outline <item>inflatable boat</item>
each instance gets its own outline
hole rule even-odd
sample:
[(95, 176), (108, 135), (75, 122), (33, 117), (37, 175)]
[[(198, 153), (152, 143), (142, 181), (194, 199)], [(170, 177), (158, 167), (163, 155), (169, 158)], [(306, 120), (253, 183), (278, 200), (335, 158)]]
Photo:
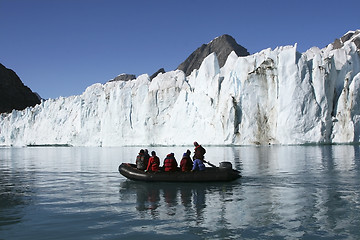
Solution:
[(135, 164), (127, 163), (123, 163), (119, 166), (119, 170), (120, 174), (129, 179), (138, 181), (153, 182), (217, 182), (232, 181), (237, 179), (241, 177), (240, 172), (236, 170), (232, 169), (232, 164), (229, 162), (221, 162), (219, 167), (206, 167), (205, 171), (184, 172), (180, 171), (166, 172), (161, 168), (156, 172), (146, 172), (142, 170), (137, 169)]

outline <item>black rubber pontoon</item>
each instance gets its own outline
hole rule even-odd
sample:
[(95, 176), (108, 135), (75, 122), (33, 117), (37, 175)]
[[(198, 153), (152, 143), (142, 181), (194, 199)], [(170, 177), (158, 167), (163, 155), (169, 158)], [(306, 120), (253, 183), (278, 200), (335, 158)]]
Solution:
[(160, 167), (160, 171), (156, 172), (145, 172), (141, 170), (137, 169), (135, 164), (126, 163), (122, 163), (119, 167), (119, 172), (124, 176), (129, 179), (138, 181), (155, 182), (217, 182), (232, 181), (237, 179), (241, 177), (240, 172), (236, 170), (232, 169), (231, 163), (223, 162), (225, 163), (220, 163), (220, 167), (207, 167), (205, 171), (183, 172), (179, 171), (171, 172), (164, 172)]

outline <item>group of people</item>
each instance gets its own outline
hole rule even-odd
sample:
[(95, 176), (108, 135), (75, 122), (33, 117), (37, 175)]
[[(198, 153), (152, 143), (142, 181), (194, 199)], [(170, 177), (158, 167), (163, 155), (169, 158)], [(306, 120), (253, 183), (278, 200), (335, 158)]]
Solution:
[[(191, 158), (191, 152), (192, 151), (188, 150), (184, 153), (180, 162), (180, 170), (185, 172), (192, 171), (201, 171), (205, 170), (204, 160), (204, 156), (206, 152), (204, 148), (196, 142), (194, 142), (194, 147), (195, 145), (193, 160)], [(136, 165), (137, 169), (141, 170), (155, 172), (159, 171), (160, 164), (160, 160), (155, 151), (152, 151), (150, 156), (147, 149), (141, 149), (136, 159)], [(164, 171), (170, 172), (173, 171), (178, 171), (178, 164), (175, 158), (174, 153), (170, 153), (165, 157), (163, 164)]]

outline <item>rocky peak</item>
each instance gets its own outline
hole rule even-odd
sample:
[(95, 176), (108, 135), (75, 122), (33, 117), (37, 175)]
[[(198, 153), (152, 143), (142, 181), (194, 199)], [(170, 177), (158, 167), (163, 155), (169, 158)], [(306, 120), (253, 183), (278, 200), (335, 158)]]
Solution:
[(360, 49), (360, 30), (355, 30), (357, 31), (350, 31), (340, 38), (338, 39), (334, 39), (336, 40), (332, 43), (333, 49), (338, 49), (343, 47), (345, 43), (345, 42), (349, 41), (353, 42), (356, 46), (359, 51)]
[(128, 74), (124, 73), (119, 75), (118, 76), (108, 82), (117, 81), (127, 81), (131, 80), (136, 79), (136, 75), (132, 74)]
[(22, 110), (30, 106), (34, 106), (40, 103), (40, 99), (38, 95), (32, 92), (31, 89), (24, 85), (16, 73), (12, 70), (7, 68), (0, 63), (0, 113), (10, 112), (14, 109), (18, 110)]
[(226, 34), (216, 38), (209, 43), (208, 44), (204, 44), (193, 52), (184, 62), (179, 65), (177, 69), (181, 70), (185, 72), (186, 76), (190, 75), (194, 69), (198, 69), (205, 58), (210, 54), (214, 52), (216, 53), (220, 67), (224, 66), (225, 63), (229, 54), (233, 51), (239, 56), (248, 56), (249, 54), (246, 48), (243, 47), (236, 42), (234, 38)]
[(161, 73), (165, 73), (165, 72), (164, 68), (160, 68), (160, 69), (150, 76), (150, 80), (151, 80), (157, 76), (157, 75)]

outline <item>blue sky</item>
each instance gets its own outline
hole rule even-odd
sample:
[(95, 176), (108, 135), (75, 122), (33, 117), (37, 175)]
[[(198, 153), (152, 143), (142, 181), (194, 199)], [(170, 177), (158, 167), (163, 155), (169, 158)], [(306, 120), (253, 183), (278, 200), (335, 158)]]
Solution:
[(360, 29), (360, 0), (335, 1), (331, 0), (320, 1), (312, 0), (293, 1), (289, 0), (269, 1), (201, 0), (184, 0), (180, 1), (166, 0), (133, 0), (129, 1), (113, 0), (0, 0), (0, 63), (15, 71), (24, 83), (43, 98), (54, 98), (80, 94), (89, 86), (95, 83), (104, 83), (122, 73), (127, 73), (139, 75), (145, 73), (152, 74), (162, 67), (167, 71), (173, 70), (193, 52), (196, 48), (220, 35), (229, 34), (252, 54), (268, 48), (298, 43), (298, 51), (303, 52), (313, 46), (322, 48), (350, 30)]

